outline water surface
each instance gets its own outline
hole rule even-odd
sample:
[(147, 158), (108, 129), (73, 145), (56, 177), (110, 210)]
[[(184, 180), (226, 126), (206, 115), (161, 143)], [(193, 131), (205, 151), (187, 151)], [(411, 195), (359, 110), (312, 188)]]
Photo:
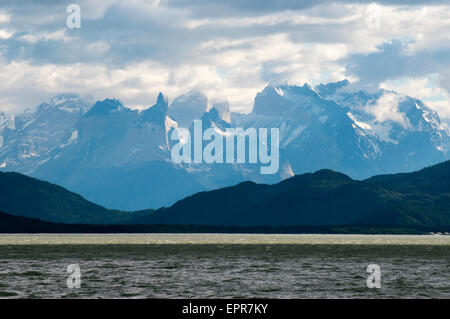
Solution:
[[(231, 298), (450, 298), (450, 236), (309, 235), (235, 235), (184, 234), (126, 235), (72, 235), (0, 235), (0, 297), (9, 298)], [(370, 289), (366, 287), (367, 265), (376, 263), (381, 267), (381, 289)], [(66, 269), (69, 264), (78, 264), (81, 269), (81, 289), (68, 289), (66, 282), (67, 276)]]

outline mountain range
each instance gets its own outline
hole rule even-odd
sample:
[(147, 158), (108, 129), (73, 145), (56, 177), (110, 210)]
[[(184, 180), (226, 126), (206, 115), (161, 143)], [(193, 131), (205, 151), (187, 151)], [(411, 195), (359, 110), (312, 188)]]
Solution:
[(0, 173), (0, 211), (17, 216), (37, 219), (50, 222), (73, 224), (169, 225), (181, 225), (245, 227), (267, 226), (271, 227), (324, 226), (443, 227), (450, 227), (450, 160), (412, 173), (380, 175), (361, 181), (354, 180), (344, 174), (328, 170), (321, 170), (292, 177), (275, 184), (258, 184), (248, 181), (233, 186), (196, 194), (180, 200), (170, 207), (153, 210), (130, 212), (112, 211), (88, 201), (82, 197), (56, 185), (17, 173)]
[[(0, 112), (0, 170), (19, 172), (60, 185), (96, 203), (109, 208), (130, 211), (168, 206), (185, 197), (199, 192), (232, 186), (244, 181), (268, 184), (275, 184), (295, 175), (313, 172), (325, 168), (344, 173), (353, 179), (362, 180), (374, 175), (413, 171), (448, 160), (450, 147), (450, 133), (437, 114), (418, 99), (382, 89), (372, 92), (354, 89), (347, 80), (319, 85), (314, 88), (307, 84), (300, 86), (288, 85), (268, 86), (256, 95), (252, 111), (248, 114), (232, 113), (227, 102), (210, 103), (204, 94), (192, 91), (177, 97), (169, 104), (167, 98), (160, 93), (155, 104), (143, 110), (132, 110), (116, 99), (93, 102), (91, 97), (72, 94), (62, 94), (39, 106), (13, 118)], [(257, 164), (176, 164), (171, 161), (170, 152), (174, 142), (170, 140), (170, 133), (177, 127), (191, 128), (194, 119), (201, 119), (204, 129), (213, 127), (222, 132), (228, 127), (280, 128), (280, 170), (274, 175), (261, 175)]]

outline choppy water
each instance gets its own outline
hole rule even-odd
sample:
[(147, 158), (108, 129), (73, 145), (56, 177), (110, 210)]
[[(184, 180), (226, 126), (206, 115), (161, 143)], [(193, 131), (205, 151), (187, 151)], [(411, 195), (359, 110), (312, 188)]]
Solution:
[[(180, 298), (404, 298), (450, 298), (450, 236), (385, 236), (339, 235), (184, 235), (159, 234), (150, 235), (0, 235), (0, 297), (23, 298)], [(381, 268), (381, 289), (369, 289), (366, 285), (366, 269), (369, 264), (378, 264)], [(66, 271), (69, 264), (78, 264), (81, 269), (81, 289), (69, 289), (66, 283), (67, 275)]]

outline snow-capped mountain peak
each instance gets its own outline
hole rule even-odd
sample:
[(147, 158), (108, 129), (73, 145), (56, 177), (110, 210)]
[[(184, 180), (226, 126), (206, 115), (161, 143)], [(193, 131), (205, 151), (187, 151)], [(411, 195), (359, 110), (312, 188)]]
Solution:
[(127, 110), (119, 100), (115, 99), (104, 99), (106, 100), (96, 102), (92, 108), (87, 112), (85, 116), (87, 117), (94, 116), (108, 116), (109, 114), (118, 113), (122, 111)]
[(66, 137), (71, 135), (74, 127), (86, 110), (92, 107), (90, 99), (74, 94), (62, 94), (52, 98), (48, 101), (39, 105), (37, 108), (25, 110), (23, 113), (14, 117), (13, 125), (8, 125), (3, 128), (2, 136), (3, 144), (0, 148), (0, 163), (3, 169), (18, 171), (24, 173), (29, 173), (34, 171), (34, 169), (49, 159), (49, 154), (53, 149), (57, 148)]
[(291, 108), (295, 104), (290, 100), (285, 98), (283, 92), (278, 91), (272, 86), (267, 86), (261, 92), (256, 95), (252, 112), (256, 114), (272, 116), (278, 116), (282, 114)]
[(200, 119), (203, 114), (207, 111), (208, 105), (208, 101), (207, 97), (203, 94), (199, 92), (195, 91), (190, 91), (186, 93), (175, 98), (171, 104), (168, 110), (168, 115), (177, 122), (180, 127), (190, 127), (195, 119)]
[(91, 95), (81, 95), (73, 93), (63, 93), (65, 94), (60, 94), (53, 97), (49, 99), (49, 100), (46, 104), (50, 105), (51, 106), (66, 106), (70, 108), (81, 107), (86, 110), (91, 107), (93, 103), (93, 99)]

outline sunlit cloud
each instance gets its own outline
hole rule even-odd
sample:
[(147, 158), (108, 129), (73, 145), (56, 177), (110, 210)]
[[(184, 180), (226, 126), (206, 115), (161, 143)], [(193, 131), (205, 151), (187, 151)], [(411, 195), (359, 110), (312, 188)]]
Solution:
[(136, 108), (151, 106), (159, 90), (172, 98), (193, 89), (203, 92), (212, 100), (228, 100), (233, 110), (243, 112), (251, 111), (254, 96), (268, 84), (315, 84), (347, 78), (362, 86), (382, 87), (420, 98), (446, 118), (450, 118), (449, 94), (450, 88), (450, 5), (443, 1), (417, 1), (415, 5), (404, 5), (404, 1), (286, 1), (206, 1), (124, 1), (80, 1), (82, 24), (81, 29), (67, 29), (65, 25), (67, 16), (66, 4), (59, 1), (25, 1), (19, 5), (14, 2), (0, 0), (0, 110), (19, 112), (27, 107), (37, 105), (54, 95), (68, 91), (92, 95), (96, 98), (119, 98), (128, 106)]

